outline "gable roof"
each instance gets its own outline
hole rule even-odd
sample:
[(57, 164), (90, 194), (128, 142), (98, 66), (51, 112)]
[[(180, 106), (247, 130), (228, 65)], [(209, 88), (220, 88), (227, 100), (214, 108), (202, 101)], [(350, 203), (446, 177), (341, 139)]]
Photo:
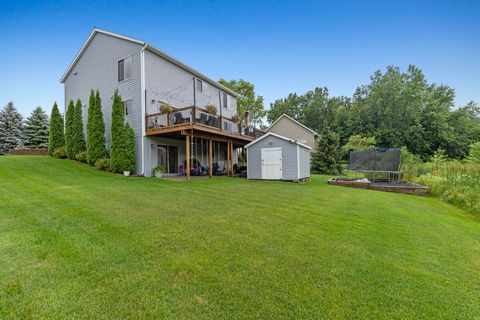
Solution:
[(312, 148), (302, 143), (297, 140), (291, 139), (272, 132), (269, 132), (259, 138), (247, 144), (244, 148), (248, 148), (253, 145), (266, 138), (269, 136), (273, 136), (286, 141), (296, 144), (305, 148), (309, 150)]
[(90, 34), (86, 41), (69, 66), (65, 72), (60, 80), (61, 83), (63, 83), (70, 73), (93, 39), (96, 34), (99, 33), (111, 36), (117, 38), (136, 43), (143, 46), (147, 50), (157, 55), (174, 64), (184, 70), (209, 83), (214, 86), (219, 88), (228, 93), (236, 97), (240, 96), (236, 92), (222, 85), (216, 81), (208, 77), (196, 70), (188, 66), (182, 62), (176, 59), (150, 44), (145, 41), (125, 36), (115, 33), (99, 29), (95, 27)]
[(316, 136), (318, 135), (318, 133), (304, 125), (298, 121), (294, 119), (286, 114), (282, 114), (279, 118), (272, 123), (266, 130), (267, 132), (281, 119), (285, 117), (298, 125), (309, 131)]

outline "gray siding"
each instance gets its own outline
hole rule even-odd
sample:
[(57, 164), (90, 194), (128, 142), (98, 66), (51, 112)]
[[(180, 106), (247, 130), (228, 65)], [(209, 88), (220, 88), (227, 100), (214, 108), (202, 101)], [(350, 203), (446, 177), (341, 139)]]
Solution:
[(316, 147), (316, 137), (313, 133), (292, 120), (286, 116), (282, 116), (279, 120), (267, 129), (267, 132), (271, 132), (303, 143), (312, 148), (312, 152)]
[[(105, 124), (107, 150), (109, 150), (111, 134), (110, 135), (111, 121), (112, 99), (115, 89), (118, 89), (123, 101), (131, 99), (133, 104), (132, 108), (133, 113), (125, 118), (134, 129), (136, 137), (136, 172), (141, 173), (142, 118), (141, 97), (141, 64), (140, 59), (141, 45), (101, 33), (97, 33), (92, 40), (74, 67), (72, 71), (65, 80), (65, 106), (67, 106), (70, 99), (75, 100), (79, 98), (84, 106), (83, 111), (83, 118), (85, 126), (85, 135), (90, 89), (99, 90), (102, 102), (102, 108)], [(117, 64), (119, 60), (132, 55), (132, 77), (118, 84)]]
[(247, 159), (248, 179), (262, 179), (261, 164), (261, 148), (282, 147), (282, 180), (298, 180), (297, 161), (297, 144), (273, 136), (269, 136), (251, 146), (247, 150)]
[[(175, 107), (180, 108), (193, 105), (193, 74), (190, 73), (146, 49), (145, 54), (145, 88), (147, 92), (147, 114), (151, 114), (159, 112), (159, 102), (168, 103)], [(216, 106), (220, 114), (219, 93), (224, 91), (211, 84), (203, 80), (204, 93), (196, 92), (196, 96), (195, 100), (198, 107), (204, 107), (207, 105), (212, 104)], [(222, 115), (230, 117), (236, 113), (236, 98), (228, 94), (229, 108), (222, 108)]]
[(310, 176), (310, 156), (311, 156), (310, 152), (311, 151), (306, 148), (299, 146), (298, 145), (299, 157), (299, 172), (300, 174), (299, 179), (309, 178)]

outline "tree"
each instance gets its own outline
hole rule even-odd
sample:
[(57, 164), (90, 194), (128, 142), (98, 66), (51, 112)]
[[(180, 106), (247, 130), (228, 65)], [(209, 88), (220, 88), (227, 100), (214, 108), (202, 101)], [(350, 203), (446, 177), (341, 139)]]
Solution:
[(75, 148), (73, 138), (73, 127), (74, 111), (75, 107), (74, 102), (73, 100), (70, 100), (65, 116), (65, 150), (69, 159), (75, 159), (75, 155), (74, 148)]
[(82, 104), (80, 99), (78, 99), (74, 108), (72, 126), (72, 147), (71, 152), (74, 154), (72, 159), (76, 159), (77, 154), (82, 151), (86, 151), (86, 145), (84, 137), (83, 127), (82, 108)]
[(377, 147), (376, 146), (376, 141), (375, 137), (365, 137), (358, 135), (354, 135), (349, 138), (347, 142), (342, 148), (345, 152), (360, 150), (364, 150)]
[(53, 106), (50, 119), (49, 130), (48, 151), (51, 156), (56, 148), (64, 147), (65, 142), (64, 131), (64, 121), (60, 113), (56, 101)]
[(31, 116), (26, 119), (23, 130), (25, 139), (25, 146), (31, 148), (48, 148), (48, 144), (49, 122), (48, 116), (42, 108), (39, 106), (32, 111)]
[(242, 120), (245, 125), (245, 120), (244, 116), (245, 112), (249, 111), (249, 118), (253, 124), (262, 124), (262, 119), (266, 114), (263, 103), (263, 97), (261, 96), (255, 95), (254, 85), (251, 83), (242, 79), (236, 80), (227, 81), (223, 79), (219, 79), (219, 83), (229, 88), (240, 95), (237, 99), (237, 113)]
[(103, 114), (101, 108), (101, 102), (99, 93), (98, 89), (97, 91), (96, 97), (93, 90), (93, 88), (90, 93), (88, 113), (87, 124), (87, 160), (89, 164), (93, 166), (97, 160), (106, 157), (105, 140), (105, 127), (103, 119)]
[(333, 175), (337, 174), (341, 171), (339, 163), (340, 159), (339, 157), (340, 153), (339, 142), (338, 135), (337, 135), (331, 131), (327, 122), (323, 123), (323, 129), (321, 133), (318, 138), (317, 146), (316, 150), (312, 155), (311, 164), (312, 170), (319, 173)]
[(126, 122), (124, 130), (125, 142), (125, 165), (124, 170), (127, 171), (134, 172), (135, 170), (135, 134), (133, 128), (127, 123)]
[(125, 169), (127, 165), (125, 155), (126, 144), (125, 137), (125, 123), (124, 108), (121, 96), (119, 95), (118, 90), (116, 90), (113, 99), (112, 107), (111, 140), (110, 154), (111, 156), (110, 165), (112, 172), (119, 172), (126, 171)]
[(0, 154), (5, 154), (9, 153), (12, 149), (23, 146), (23, 134), (22, 130), (23, 118), (21, 114), (17, 112), (13, 102), (9, 102), (0, 112)]
[(480, 164), (480, 141), (475, 143), (470, 146), (470, 150), (467, 160), (474, 163)]

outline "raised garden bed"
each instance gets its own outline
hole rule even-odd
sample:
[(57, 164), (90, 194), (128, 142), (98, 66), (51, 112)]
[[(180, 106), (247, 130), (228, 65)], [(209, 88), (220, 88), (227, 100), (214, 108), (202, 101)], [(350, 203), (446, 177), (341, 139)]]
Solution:
[(382, 180), (376, 179), (375, 181), (371, 181), (366, 179), (359, 179), (337, 178), (333, 178), (328, 181), (328, 184), (354, 188), (367, 189), (408, 194), (422, 195), (426, 195), (430, 192), (428, 187), (409, 182), (401, 181), (396, 181)]

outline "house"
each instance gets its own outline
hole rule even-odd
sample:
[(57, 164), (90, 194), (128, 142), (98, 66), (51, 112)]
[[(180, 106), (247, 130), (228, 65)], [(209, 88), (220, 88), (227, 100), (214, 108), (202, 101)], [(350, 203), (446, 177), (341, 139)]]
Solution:
[(272, 132), (269, 132), (245, 146), (247, 153), (247, 179), (284, 180), (296, 181), (308, 179), (310, 176), (310, 152), (311, 148), (303, 143), (277, 134)]
[(296, 140), (308, 146), (313, 150), (316, 148), (318, 135), (315, 131), (307, 127), (291, 117), (285, 114), (283, 114), (266, 129), (266, 133), (271, 132), (286, 137)]
[[(169, 174), (184, 174), (188, 177), (192, 174), (230, 174), (237, 159), (236, 150), (254, 140), (252, 127), (241, 128), (235, 120), (237, 112), (237, 94), (231, 90), (144, 41), (114, 33), (94, 28), (86, 41), (62, 77), (60, 82), (64, 84), (65, 106), (72, 100), (81, 99), (83, 106), (83, 119), (86, 126), (90, 89), (99, 90), (101, 98), (106, 132), (106, 146), (108, 151), (110, 144), (112, 97), (117, 88), (123, 100), (126, 120), (134, 129), (136, 137), (136, 173), (145, 176), (152, 176), (152, 168), (161, 164)], [(207, 106), (214, 106), (217, 113), (207, 112)]]

